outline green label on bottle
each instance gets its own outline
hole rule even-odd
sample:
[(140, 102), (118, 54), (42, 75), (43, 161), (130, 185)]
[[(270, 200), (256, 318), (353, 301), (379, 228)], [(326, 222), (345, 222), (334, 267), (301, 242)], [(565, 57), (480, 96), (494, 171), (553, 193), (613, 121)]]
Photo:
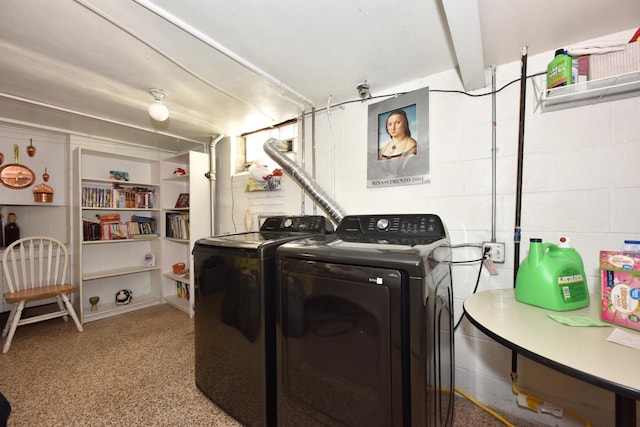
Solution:
[(560, 86), (564, 86), (572, 84), (572, 63), (571, 57), (564, 55), (559, 55), (554, 58), (554, 60), (549, 63), (547, 70), (547, 88), (549, 89)]

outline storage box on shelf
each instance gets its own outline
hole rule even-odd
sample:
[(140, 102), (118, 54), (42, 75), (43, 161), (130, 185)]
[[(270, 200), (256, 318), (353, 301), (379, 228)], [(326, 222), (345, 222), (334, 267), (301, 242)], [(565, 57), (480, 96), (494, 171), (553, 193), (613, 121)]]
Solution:
[[(74, 236), (77, 248), (74, 261), (75, 277), (79, 284), (78, 312), (82, 322), (88, 322), (161, 303), (161, 267), (154, 259), (161, 259), (161, 241), (159, 237), (158, 224), (162, 214), (159, 205), (159, 178), (160, 162), (92, 150), (77, 148), (74, 153), (74, 206), (76, 221)], [(123, 289), (130, 290), (134, 297), (126, 304), (116, 302), (116, 294)], [(99, 302), (92, 311), (89, 297), (99, 297)]]
[(164, 301), (186, 312), (191, 318), (194, 314), (193, 269), (192, 249), (197, 239), (211, 235), (211, 224), (210, 180), (204, 176), (209, 169), (209, 156), (205, 153), (187, 152), (161, 161), (162, 221), (163, 250), (162, 267), (162, 296)]
[(590, 80), (598, 79), (640, 71), (640, 43), (636, 42), (624, 44), (621, 51), (616, 51), (603, 54), (596, 54), (588, 56), (588, 68)]

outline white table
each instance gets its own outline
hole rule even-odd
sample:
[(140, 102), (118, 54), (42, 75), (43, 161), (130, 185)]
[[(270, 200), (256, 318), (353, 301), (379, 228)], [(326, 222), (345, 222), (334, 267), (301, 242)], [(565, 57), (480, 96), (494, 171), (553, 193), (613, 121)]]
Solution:
[[(636, 400), (640, 399), (640, 371), (637, 367), (640, 351), (632, 348), (606, 341), (615, 326), (607, 327), (573, 327), (561, 324), (548, 317), (547, 313), (569, 316), (589, 316), (599, 320), (599, 300), (597, 295), (592, 295), (590, 306), (582, 309), (562, 312), (556, 312), (514, 301), (505, 308), (497, 308), (492, 304), (491, 291), (482, 291), (467, 297), (464, 302), (464, 310), (471, 323), (488, 336), (507, 347), (528, 358), (563, 373), (611, 391), (615, 393), (616, 426), (634, 426), (636, 417)], [(635, 334), (640, 333), (624, 328), (620, 328)]]

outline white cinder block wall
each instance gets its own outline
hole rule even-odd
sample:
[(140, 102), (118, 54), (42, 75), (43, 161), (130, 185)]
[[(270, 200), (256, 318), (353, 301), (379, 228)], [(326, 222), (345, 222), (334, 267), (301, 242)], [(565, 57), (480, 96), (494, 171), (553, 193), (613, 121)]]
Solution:
[[(529, 78), (527, 85), (526, 118), (523, 178), (521, 258), (527, 255), (529, 237), (539, 237), (552, 242), (562, 235), (569, 237), (583, 257), (590, 291), (598, 291), (597, 265), (599, 249), (620, 249), (625, 238), (640, 238), (640, 169), (637, 165), (640, 154), (640, 97), (542, 114), (536, 107), (534, 88)], [(492, 133), (491, 96), (473, 97), (452, 93), (436, 93), (437, 89), (462, 90), (457, 73), (450, 71), (391, 88), (378, 88), (371, 82), (373, 96), (413, 90), (428, 86), (431, 90), (429, 102), (429, 122), (431, 182), (427, 184), (370, 189), (366, 187), (367, 105), (378, 100), (352, 103), (327, 112), (319, 107), (316, 118), (316, 180), (348, 214), (429, 212), (440, 215), (447, 226), (454, 245), (475, 244), (491, 239), (491, 143)], [(560, 419), (518, 408), (510, 384), (511, 352), (483, 335), (463, 319), (456, 333), (456, 386), (505, 415), (529, 418), (546, 425), (581, 425), (567, 416)], [(483, 270), (478, 290), (513, 287), (515, 204), (520, 89), (518, 81), (497, 94), (497, 182), (496, 239), (506, 243), (506, 262), (498, 266), (499, 276), (492, 276)], [(577, 412), (599, 426), (613, 425), (614, 394), (558, 373), (519, 356), (519, 388), (558, 406)], [(219, 170), (218, 200), (225, 207), (218, 210), (217, 232), (243, 231), (242, 219), (247, 209), (254, 213), (301, 213), (300, 189), (287, 178), (279, 194), (248, 195), (244, 190), (247, 175), (236, 175), (231, 183), (230, 172)], [(473, 291), (478, 270), (478, 263), (464, 266), (454, 265), (455, 322), (461, 317), (463, 299)], [(519, 60), (497, 66), (497, 88), (519, 77), (521, 65)], [(544, 71), (554, 52), (528, 57), (528, 75)], [(481, 254), (475, 247), (454, 249), (454, 260), (476, 260)], [(232, 151), (227, 141), (219, 145), (218, 154), (224, 158)], [(630, 39), (634, 29), (604, 39)], [(312, 203), (306, 202), (305, 213), (312, 214)], [(313, 135), (306, 134), (309, 145)], [(634, 363), (630, 361), (616, 361), (612, 363)]]

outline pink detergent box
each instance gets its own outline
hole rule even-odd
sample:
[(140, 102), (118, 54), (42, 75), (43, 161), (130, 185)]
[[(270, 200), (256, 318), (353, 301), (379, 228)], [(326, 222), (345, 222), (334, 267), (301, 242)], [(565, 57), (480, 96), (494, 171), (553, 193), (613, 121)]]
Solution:
[(640, 330), (640, 271), (636, 270), (626, 270), (601, 268), (601, 320), (636, 330)]
[(612, 269), (631, 270), (640, 271), (640, 252), (630, 251), (614, 251), (600, 250), (600, 268)]

